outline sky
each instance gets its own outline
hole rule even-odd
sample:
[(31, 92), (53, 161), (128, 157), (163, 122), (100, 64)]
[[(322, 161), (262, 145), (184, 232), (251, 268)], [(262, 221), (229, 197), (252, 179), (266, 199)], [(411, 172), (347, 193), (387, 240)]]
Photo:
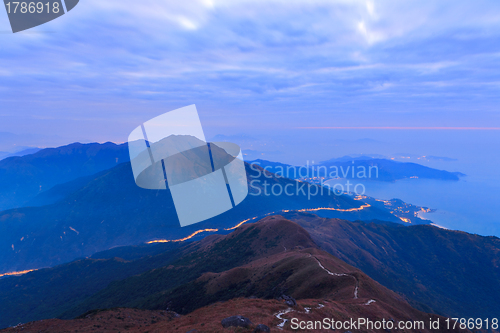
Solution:
[(290, 133), (301, 127), (458, 127), (500, 128), (500, 2), (479, 0), (402, 1), (236, 0), (165, 1), (161, 0), (82, 0), (72, 11), (49, 23), (12, 35), (6, 12), (0, 9), (0, 132), (8, 132), (28, 145), (44, 146), (80, 141), (126, 141), (129, 133), (142, 122), (168, 111), (196, 103), (207, 138), (217, 134), (236, 135), (252, 135), (263, 132)]

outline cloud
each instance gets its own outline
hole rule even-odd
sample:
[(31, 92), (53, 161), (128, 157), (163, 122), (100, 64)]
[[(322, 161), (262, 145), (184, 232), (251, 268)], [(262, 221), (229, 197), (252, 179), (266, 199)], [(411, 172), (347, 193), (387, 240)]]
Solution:
[[(193, 103), (204, 103), (214, 109), (231, 111), (233, 117), (247, 120), (248, 110), (256, 103), (267, 108), (305, 110), (312, 105), (343, 105), (353, 110), (382, 105), (380, 113), (395, 104), (416, 107), (420, 102), (437, 109), (445, 105), (455, 105), (453, 98), (463, 99), (480, 94), (486, 111), (496, 102), (496, 86), (500, 80), (498, 47), (500, 30), (500, 3), (492, 1), (385, 1), (255, 0), (249, 1), (223, 0), (176, 1), (158, 0), (85, 0), (67, 15), (25, 33), (0, 34), (0, 95), (0, 100), (12, 110), (3, 111), (13, 117), (4, 126), (13, 127), (17, 118), (29, 122), (36, 113), (47, 113), (56, 118), (111, 120), (117, 114), (108, 110), (121, 106), (135, 110), (154, 105), (149, 112), (157, 112), (157, 105), (187, 105)], [(0, 31), (9, 31), (6, 15), (0, 14)], [(297, 113), (288, 120), (300, 122), (304, 114)], [(468, 102), (456, 110), (465, 112)]]

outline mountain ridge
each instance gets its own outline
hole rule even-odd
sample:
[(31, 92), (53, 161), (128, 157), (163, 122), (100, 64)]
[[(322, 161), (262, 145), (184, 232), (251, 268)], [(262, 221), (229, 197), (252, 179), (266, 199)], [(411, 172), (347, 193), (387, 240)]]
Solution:
[[(414, 178), (447, 180), (450, 181), (457, 181), (466, 174), (458, 172), (452, 172), (430, 168), (416, 163), (395, 161), (384, 158), (343, 156), (342, 158), (336, 158), (321, 162), (317, 164), (312, 164), (304, 166), (294, 166), (278, 162), (273, 162), (261, 159), (249, 161), (248, 163), (258, 165), (263, 168), (280, 176), (295, 179), (305, 179), (314, 181), (315, 177), (330, 179), (335, 178), (357, 179), (364, 180), (393, 182), (398, 180)], [(372, 175), (369, 173), (370, 167), (374, 170)]]
[(374, 279), (390, 289), (405, 295), (413, 306), (423, 311), (458, 317), (497, 316), (496, 309), (500, 308), (500, 291), (489, 286), (497, 285), (500, 278), (500, 237), (475, 235), (460, 231), (447, 230), (428, 225), (414, 225), (405, 227), (394, 223), (372, 223), (360, 221), (348, 222), (337, 219), (323, 218), (313, 214), (292, 212), (283, 215), (305, 228), (317, 244), (324, 250), (360, 269)]
[(38, 194), (55, 186), (84, 176), (88, 176), (115, 166), (120, 163), (128, 161), (128, 149), (126, 144), (119, 145), (109, 142), (103, 144), (93, 143), (87, 144), (75, 143), (55, 148), (46, 148), (29, 155), (10, 157), (0, 160), (0, 182), (2, 186), (0, 190), (0, 211), (23, 206)]
[[(195, 234), (200, 230), (216, 230), (222, 233), (227, 233), (239, 223), (261, 216), (284, 210), (325, 208), (339, 209), (338, 214), (348, 219), (379, 219), (397, 222), (401, 220), (384, 207), (369, 207), (355, 211), (363, 204), (346, 195), (336, 195), (326, 189), (322, 190), (316, 185), (278, 177), (255, 166), (251, 167), (246, 163), (246, 170), (249, 183), (249, 194), (245, 200), (234, 208), (220, 215), (194, 225), (180, 228), (172, 199), (168, 190), (158, 191), (141, 189), (135, 184), (130, 164), (126, 162), (98, 174), (82, 187), (67, 195), (64, 199), (46, 206), (18, 208), (0, 212), (0, 272), (18, 271), (55, 265), (117, 246), (130, 245), (159, 239), (176, 240)], [(275, 196), (265, 192), (275, 185), (284, 188), (289, 185), (293, 190), (293, 196)], [(318, 195), (308, 197), (308, 191)]]
[[(258, 222), (242, 226), (229, 235), (211, 237), (174, 250), (175, 255), (161, 267), (120, 280), (116, 280), (75, 307), (58, 316), (62, 318), (71, 318), (79, 315), (81, 319), (93, 317), (94, 313), (106, 313), (94, 309), (129, 306), (164, 311), (175, 311), (189, 317), (193, 313), (228, 302), (234, 305), (247, 299), (255, 304), (273, 304), (274, 309), (265, 316), (274, 330), (278, 329), (277, 325), (282, 325), (286, 330), (290, 330), (290, 317), (315, 318), (323, 316), (339, 319), (347, 317), (356, 318), (392, 318), (396, 320), (426, 320), (439, 317), (415, 310), (399, 295), (380, 285), (358, 269), (318, 248), (308, 232), (298, 224), (278, 216), (271, 216)], [(21, 288), (41, 272), (34, 272), (26, 276), (8, 278)], [(33, 327), (46, 325), (44, 321), (16, 327)], [(290, 296), (297, 299), (288, 305), (283, 304), (283, 299), (291, 300)], [(168, 329), (173, 323), (167, 320), (163, 329)], [(13, 294), (9, 299), (24, 303)], [(284, 317), (278, 311), (294, 312)], [(121, 263), (119, 259), (112, 259), (111, 264)], [(235, 310), (232, 306), (218, 313)], [(55, 283), (52, 292), (59, 292)], [(5, 281), (0, 280), (0, 292)], [(59, 322), (63, 327), (71, 322)], [(144, 260), (153, 260), (147, 256)], [(316, 304), (311, 311), (311, 304)]]

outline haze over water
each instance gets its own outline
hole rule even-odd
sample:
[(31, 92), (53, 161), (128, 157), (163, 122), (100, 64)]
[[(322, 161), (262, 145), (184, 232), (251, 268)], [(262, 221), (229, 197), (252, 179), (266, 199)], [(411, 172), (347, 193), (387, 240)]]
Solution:
[[(422, 216), (443, 227), (485, 235), (500, 236), (500, 220), (498, 216), (498, 202), (500, 186), (500, 174), (498, 170), (500, 159), (500, 131), (496, 130), (389, 130), (345, 129), (295, 129), (284, 131), (280, 131), (271, 136), (262, 133), (260, 141), (266, 144), (253, 144), (251, 148), (258, 151), (248, 155), (247, 159), (259, 158), (297, 165), (321, 161), (353, 154), (378, 154), (401, 161), (418, 163), (430, 167), (453, 172), (457, 171), (466, 174), (459, 182), (418, 179), (409, 179), (393, 183), (385, 182), (364, 181), (367, 195), (382, 199), (398, 198), (410, 203), (435, 209), (435, 213), (428, 213)], [(438, 159), (432, 157), (444, 157)]]

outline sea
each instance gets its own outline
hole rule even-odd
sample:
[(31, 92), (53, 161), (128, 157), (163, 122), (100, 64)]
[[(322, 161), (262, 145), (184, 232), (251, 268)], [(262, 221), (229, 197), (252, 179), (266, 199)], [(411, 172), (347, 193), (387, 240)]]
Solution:
[(500, 237), (500, 131), (479, 129), (311, 129), (294, 128), (275, 132), (271, 135), (264, 133), (253, 141), (251, 149), (247, 148), (255, 157), (295, 165), (317, 164), (328, 159), (350, 156), (368, 155), (387, 158), (402, 162), (416, 163), (437, 169), (466, 174), (457, 181), (450, 181), (423, 179), (407, 179), (394, 182), (370, 181), (364, 182), (366, 195), (385, 200), (396, 198), (415, 205), (429, 207), (435, 211), (429, 213), (425, 213), (420, 216), (448, 229), (459, 230), (482, 235)]

